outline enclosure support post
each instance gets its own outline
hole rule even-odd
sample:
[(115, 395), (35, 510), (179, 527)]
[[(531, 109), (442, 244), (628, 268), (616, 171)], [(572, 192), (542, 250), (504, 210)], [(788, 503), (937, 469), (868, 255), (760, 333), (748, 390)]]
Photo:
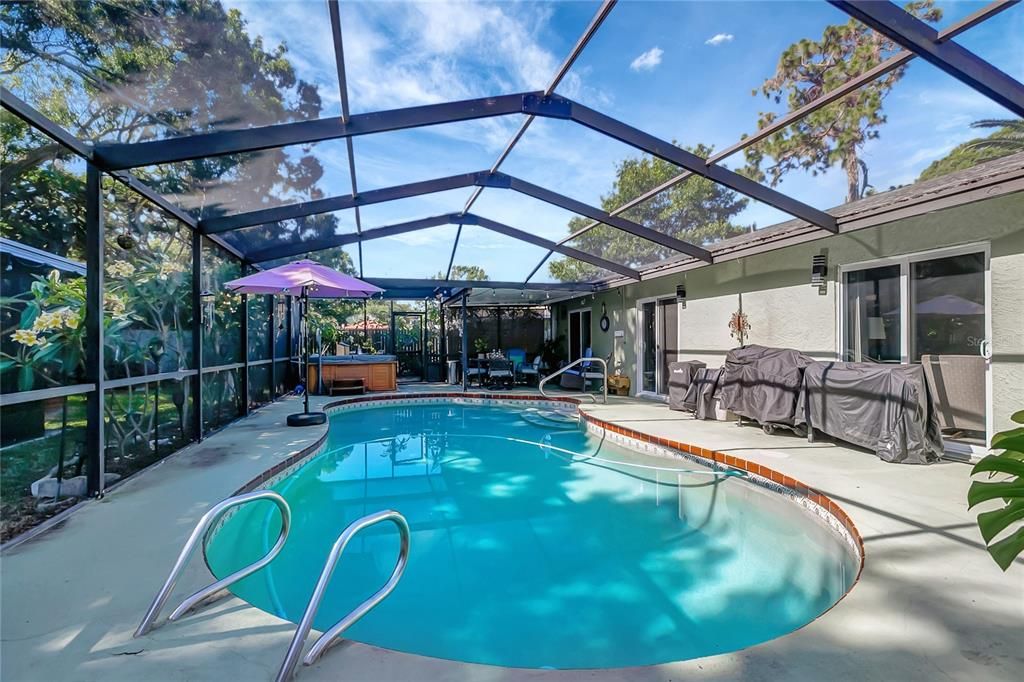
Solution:
[(394, 302), (392, 299), (389, 303), (389, 318), (390, 322), (389, 329), (389, 341), (388, 345), (389, 349), (389, 354), (393, 355), (397, 355), (397, 350), (395, 334), (396, 330), (394, 312)]
[(287, 389), (287, 383), (290, 377), (295, 353), (293, 341), (293, 298), (290, 296), (286, 296), (286, 302), (287, 306), (286, 319), (287, 351), (288, 362), (285, 380)]
[(270, 390), (271, 400), (274, 401), (278, 398), (276, 391), (277, 384), (276, 379), (276, 349), (277, 327), (278, 322), (276, 318), (276, 313), (277, 305), (276, 296), (270, 295), (270, 312), (269, 337), (271, 349), (270, 378)]
[(452, 378), (447, 375), (448, 369), (448, 359), (447, 338), (444, 301), (438, 300), (439, 314), (439, 352), (441, 364), (441, 377), (444, 382), (450, 382)]
[(102, 181), (100, 170), (90, 162), (87, 166), (86, 191), (86, 311), (85, 321), (86, 343), (86, 365), (87, 380), (95, 385), (95, 390), (87, 399), (87, 485), (89, 495), (101, 495), (104, 487), (105, 445), (104, 420), (105, 414), (103, 312), (104, 266), (104, 231)]
[(242, 294), (241, 319), (241, 334), (242, 340), (243, 364), (241, 380), (241, 390), (243, 401), (243, 415), (247, 416), (250, 412), (249, 387), (249, 368), (248, 323), (249, 312), (248, 307), (249, 299), (248, 294)]
[(467, 319), (467, 303), (468, 291), (463, 293), (461, 304), (462, 308), (461, 313), (462, 320), (461, 351), (462, 379), (462, 386), (464, 392), (467, 386), (468, 352)]
[(427, 304), (427, 299), (423, 300), (423, 314), (421, 318), (421, 354), (422, 380), (427, 381), (429, 359), (428, 352), (427, 323), (426, 325), (428, 311)]
[(201, 442), (203, 438), (203, 378), (202, 374), (203, 362), (203, 318), (205, 313), (203, 309), (202, 284), (202, 235), (198, 228), (194, 228), (192, 232), (192, 297), (193, 319), (192, 347), (193, 353), (193, 363), (196, 369), (193, 394), (194, 438), (196, 442)]
[(496, 337), (497, 349), (499, 350), (503, 348), (502, 331), (502, 309), (499, 304), (496, 308)]

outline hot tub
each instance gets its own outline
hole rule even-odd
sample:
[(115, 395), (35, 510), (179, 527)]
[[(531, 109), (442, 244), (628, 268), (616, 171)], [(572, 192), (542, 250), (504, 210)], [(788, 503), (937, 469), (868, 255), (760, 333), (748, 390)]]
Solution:
[(397, 389), (397, 358), (393, 355), (362, 354), (362, 355), (322, 356), (314, 355), (310, 356), (308, 375), (309, 386), (317, 393), (327, 393), (331, 382), (337, 379), (363, 379), (367, 391), (389, 391)]

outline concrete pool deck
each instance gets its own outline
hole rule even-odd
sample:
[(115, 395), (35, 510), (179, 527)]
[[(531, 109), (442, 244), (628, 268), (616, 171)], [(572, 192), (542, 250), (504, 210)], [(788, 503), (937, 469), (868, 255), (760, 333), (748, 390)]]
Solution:
[[(827, 614), (794, 633), (739, 652), (665, 665), (605, 671), (515, 670), (437, 660), (349, 642), (330, 650), (317, 665), (297, 671), (299, 680), (706, 680), (1019, 680), (1024, 660), (1024, 561), (1003, 574), (983, 549), (972, 514), (965, 509), (970, 467), (953, 462), (923, 467), (883, 463), (866, 451), (782, 435), (766, 436), (757, 427), (695, 421), (669, 411), (664, 404), (616, 398), (609, 405), (583, 405), (580, 409), (620, 426), (729, 453), (771, 467), (821, 490), (842, 506), (862, 533), (866, 551), (865, 571), (852, 592)], [(283, 419), (299, 405), (291, 399), (272, 404), (130, 479), (102, 500), (87, 503), (55, 528), (4, 553), (0, 562), (2, 613), (0, 677), (6, 682), (69, 680), (272, 680), (295, 627), (231, 597), (206, 610), (132, 640), (133, 631), (199, 516), (251, 478), (318, 440), (327, 428), (288, 429)], [(176, 591), (179, 600), (211, 579), (200, 560), (185, 572)]]

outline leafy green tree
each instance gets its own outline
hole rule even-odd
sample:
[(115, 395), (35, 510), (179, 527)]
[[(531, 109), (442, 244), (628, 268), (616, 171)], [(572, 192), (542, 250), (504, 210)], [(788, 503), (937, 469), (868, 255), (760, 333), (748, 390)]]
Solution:
[(1001, 150), (1007, 155), (1024, 151), (1024, 119), (984, 119), (970, 124), (974, 128), (997, 128), (995, 132), (985, 138), (969, 143), (973, 148), (991, 150)]
[[(1000, 128), (986, 137), (973, 139), (956, 146), (944, 157), (931, 163), (919, 176), (918, 181), (934, 179), (956, 171), (965, 170), (982, 163), (1024, 151), (1024, 130), (1019, 122), (1007, 121), (999, 123), (1017, 124), (1017, 131), (1011, 124)], [(982, 127), (975, 123), (973, 127)]]
[[(488, 281), (489, 277), (486, 272), (481, 266), (471, 265), (453, 265), (451, 269), (450, 280), (480, 281)], [(446, 279), (446, 273), (440, 270), (432, 279), (442, 280)]]
[[(746, 150), (747, 172), (752, 178), (777, 186), (785, 174), (796, 169), (810, 170), (814, 176), (839, 164), (846, 175), (847, 190), (846, 201), (853, 201), (864, 196), (869, 187), (868, 168), (859, 153), (866, 141), (879, 138), (879, 129), (886, 121), (882, 102), (905, 73), (905, 66), (893, 70), (831, 104), (821, 108)], [(803, 39), (789, 46), (781, 55), (774, 75), (752, 92), (756, 96), (759, 92), (776, 104), (785, 102), (789, 111), (796, 110), (873, 68), (899, 50), (898, 46), (886, 37), (852, 18), (845, 24), (827, 26), (820, 40)], [(924, 21), (935, 22), (942, 18), (942, 10), (934, 6), (934, 0), (916, 0), (905, 5), (906, 10)], [(775, 112), (762, 112), (758, 120), (758, 128), (762, 129), (775, 122), (778, 116)]]
[[(748, 227), (735, 224), (734, 219), (746, 206), (749, 201), (729, 189), (701, 177), (691, 176), (687, 180), (659, 193), (650, 199), (624, 213), (623, 217), (683, 240), (699, 244), (711, 243), (747, 231)], [(676, 251), (609, 226), (598, 225), (572, 240), (570, 245), (584, 251), (624, 265), (637, 266), (654, 262), (675, 255)], [(638, 158), (628, 158), (617, 165), (615, 182), (610, 193), (601, 197), (603, 210), (610, 211), (679, 174), (679, 167), (660, 159), (645, 155)], [(603, 271), (589, 263), (567, 258), (549, 263), (549, 270), (553, 277), (562, 281), (584, 281), (601, 275)], [(574, 217), (568, 224), (570, 235), (590, 223), (589, 219)], [(713, 152), (710, 147), (699, 145), (688, 150), (705, 158)]]

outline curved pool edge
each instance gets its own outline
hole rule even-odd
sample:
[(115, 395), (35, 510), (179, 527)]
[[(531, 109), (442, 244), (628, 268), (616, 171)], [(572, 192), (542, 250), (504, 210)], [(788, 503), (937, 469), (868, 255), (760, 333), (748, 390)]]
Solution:
[[(590, 430), (613, 443), (649, 455), (670, 458), (683, 458), (716, 470), (738, 469), (747, 473), (746, 480), (752, 484), (786, 496), (816, 516), (844, 540), (857, 562), (856, 574), (843, 594), (824, 611), (803, 625), (783, 635), (725, 655), (759, 647), (793, 636), (819, 620), (841, 603), (858, 584), (863, 574), (866, 554), (862, 536), (850, 517), (840, 506), (824, 493), (772, 468), (722, 452), (624, 427), (588, 413), (580, 400), (571, 397), (531, 395), (496, 395), (489, 393), (465, 393), (431, 392), (412, 395), (390, 394), (361, 396), (327, 402), (321, 408), (329, 414), (346, 409), (375, 407), (374, 403), (414, 404), (428, 402), (450, 402), (470, 404), (548, 403), (563, 409), (570, 406), (580, 414)], [(329, 435), (330, 419), (316, 440), (251, 479), (233, 492), (232, 496), (271, 486), (287, 477), (323, 450)], [(466, 665), (513, 670), (540, 670), (458, 661), (365, 645), (391, 653), (446, 662), (456, 665)], [(223, 516), (209, 533), (209, 539), (238, 509)], [(624, 671), (628, 668), (567, 669), (560, 672), (583, 671)], [(668, 665), (663, 662), (646, 666), (635, 666), (634, 670)], [(202, 556), (208, 570), (214, 574), (206, 558), (204, 542)], [(723, 655), (713, 654), (688, 661), (698, 661)]]

